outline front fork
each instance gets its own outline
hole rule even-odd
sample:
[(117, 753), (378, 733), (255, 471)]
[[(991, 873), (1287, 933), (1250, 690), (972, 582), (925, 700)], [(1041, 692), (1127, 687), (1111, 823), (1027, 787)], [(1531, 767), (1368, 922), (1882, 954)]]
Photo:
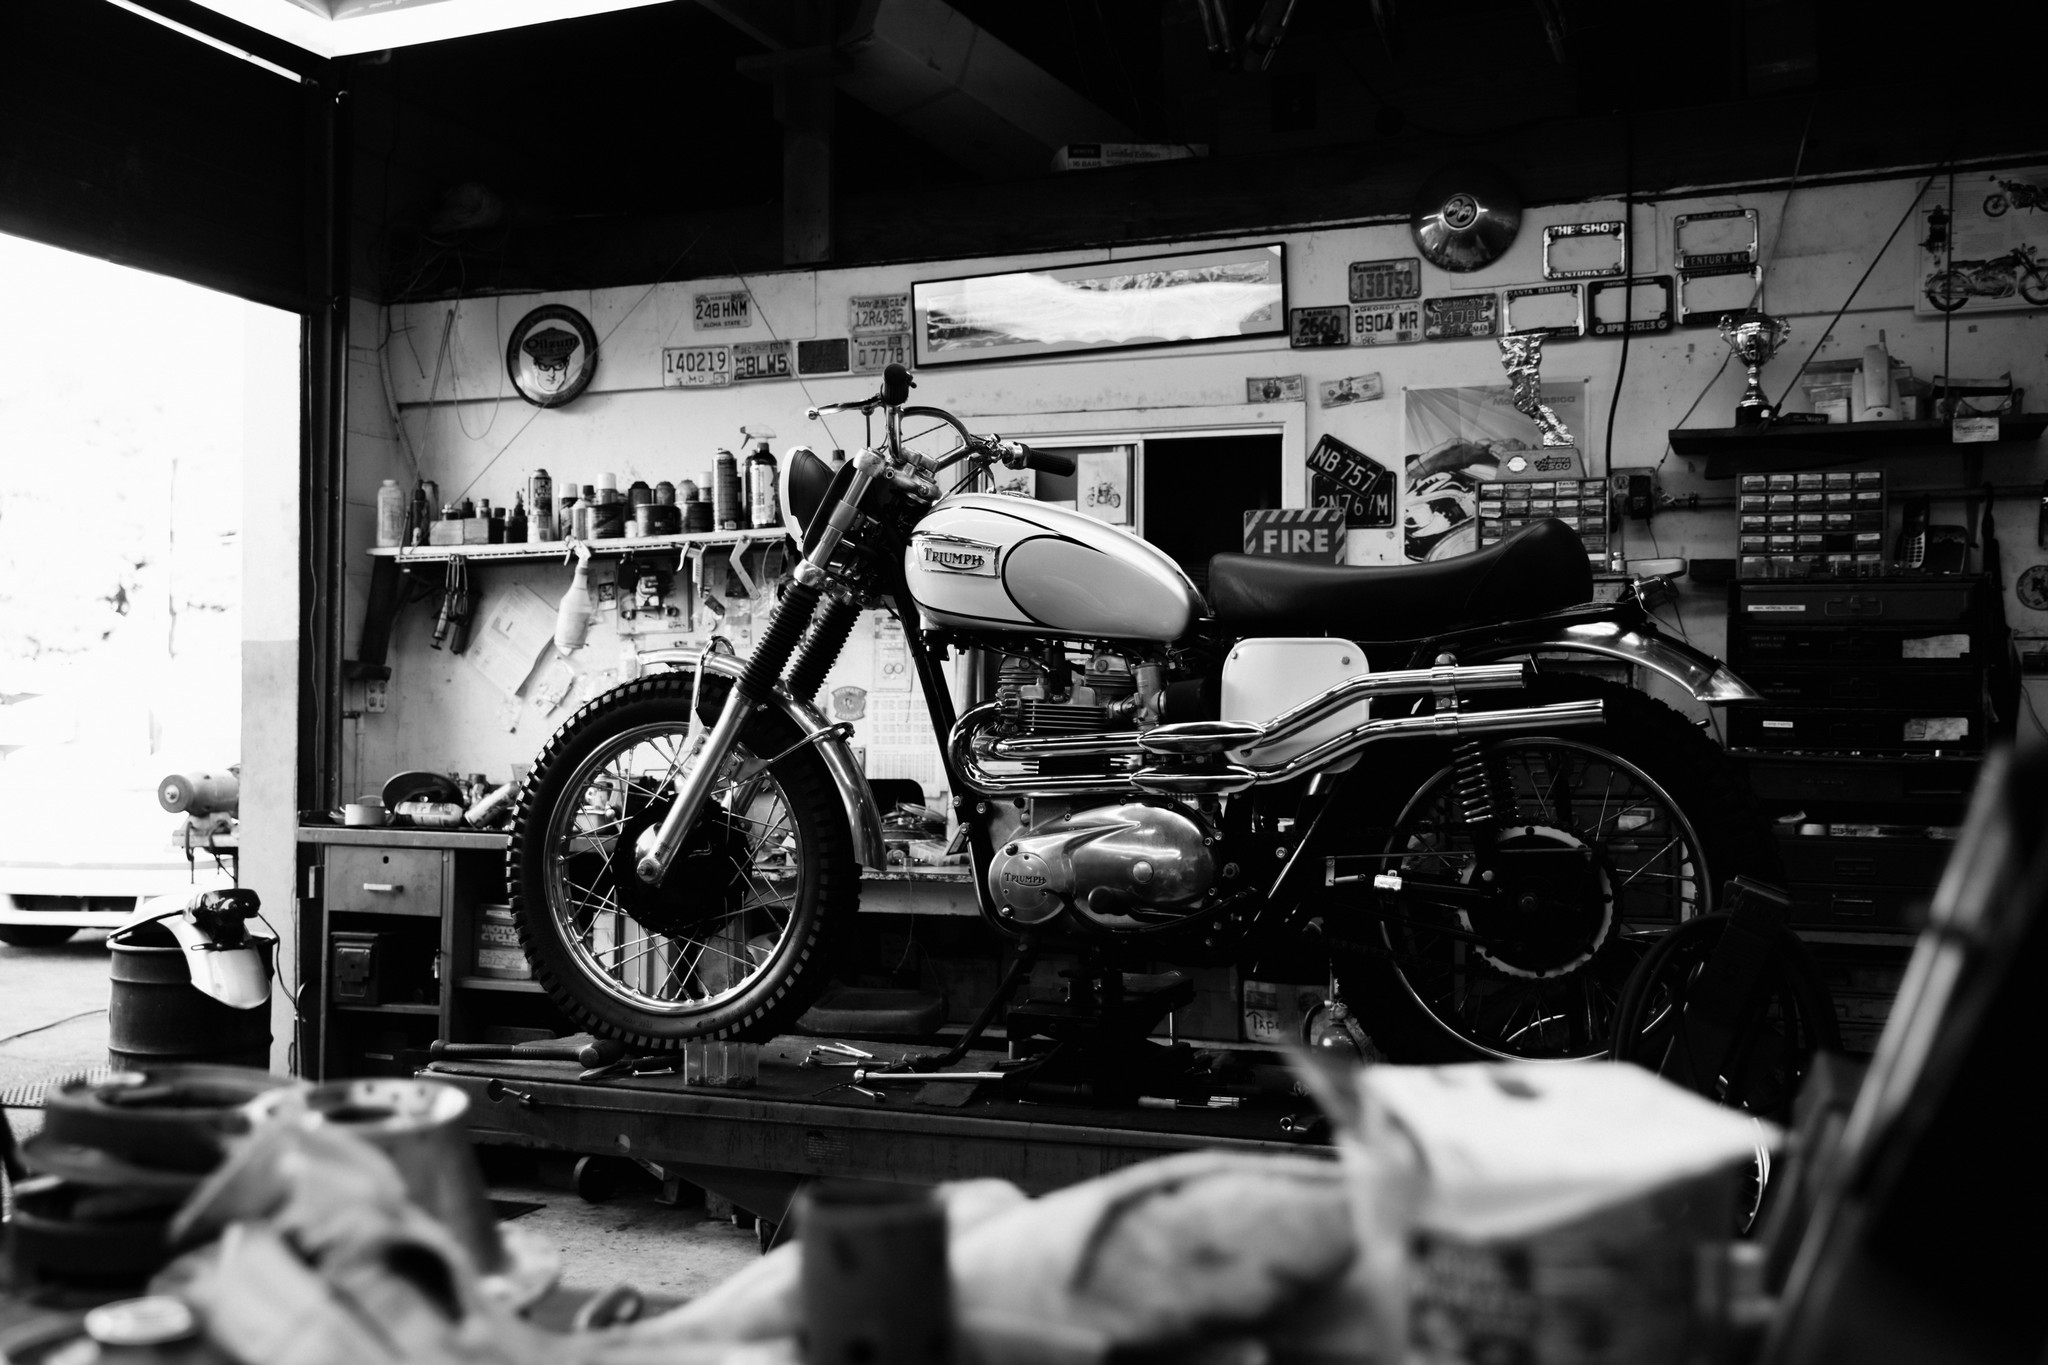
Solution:
[(761, 640), (729, 692), (721, 712), (696, 751), (694, 764), (679, 778), (674, 801), (661, 821), (643, 832), (634, 848), (634, 875), (647, 885), (660, 885), (712, 793), (719, 774), (752, 713), (770, 694), (810, 623), (830, 581), (826, 568), (857, 517), (867, 487), (887, 468), (880, 454), (864, 450), (856, 458), (856, 472), (843, 499), (833, 508), (824, 530), (793, 572), (793, 580), (779, 599)]

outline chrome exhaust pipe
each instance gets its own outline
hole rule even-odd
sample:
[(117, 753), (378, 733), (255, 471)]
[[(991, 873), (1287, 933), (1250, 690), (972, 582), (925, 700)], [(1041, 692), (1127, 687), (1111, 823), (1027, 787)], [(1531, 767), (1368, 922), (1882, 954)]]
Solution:
[(1399, 738), (1436, 738), (1455, 740), (1475, 735), (1552, 727), (1571, 727), (1602, 724), (1605, 719), (1603, 702), (1593, 699), (1540, 706), (1469, 712), (1450, 710), (1373, 720), (1270, 768), (1259, 765), (1255, 745), (1238, 751), (1241, 764), (1257, 773), (1258, 784), (1265, 785), (1287, 781), (1336, 762), (1376, 743)]
[[(994, 796), (1052, 797), (1129, 789), (1128, 777), (1121, 775), (1086, 775), (1044, 776), (1037, 774), (1000, 775), (989, 772), (983, 764), (983, 757), (1013, 762), (1052, 757), (1078, 757), (1095, 756), (1137, 758), (1139, 754), (1136, 732), (1130, 734), (1006, 739), (989, 739), (981, 730), (1000, 717), (1003, 708), (1000, 702), (987, 702), (971, 709), (955, 723), (948, 740), (948, 753), (953, 766), (977, 792)], [(984, 746), (986, 753), (977, 753), (977, 739)]]

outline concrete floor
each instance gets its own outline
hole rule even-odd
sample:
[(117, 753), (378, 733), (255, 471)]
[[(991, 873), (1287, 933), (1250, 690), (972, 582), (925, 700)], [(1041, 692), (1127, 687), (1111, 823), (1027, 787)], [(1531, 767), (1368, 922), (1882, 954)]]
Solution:
[[(514, 1220), (522, 1231), (555, 1247), (562, 1265), (561, 1289), (572, 1292), (601, 1290), (619, 1282), (631, 1283), (650, 1299), (674, 1301), (695, 1297), (759, 1257), (757, 1234), (696, 1207), (671, 1207), (656, 1203), (654, 1181), (627, 1181), (617, 1195), (595, 1205), (542, 1176), (566, 1178), (566, 1162), (542, 1173), (527, 1163), (494, 1161), (491, 1168), (510, 1172), (490, 1187), (494, 1198), (544, 1205)], [(0, 1090), (106, 1064), (108, 960), (103, 931), (88, 931), (55, 948), (24, 949), (0, 944)], [(18, 1138), (41, 1128), (41, 1109), (9, 1108), (5, 1114)]]

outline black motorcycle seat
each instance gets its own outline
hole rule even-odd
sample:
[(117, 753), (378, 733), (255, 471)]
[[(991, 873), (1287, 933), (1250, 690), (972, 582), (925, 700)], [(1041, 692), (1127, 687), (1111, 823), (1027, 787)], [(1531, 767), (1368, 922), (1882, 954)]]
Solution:
[(1333, 635), (1362, 642), (1420, 639), (1467, 627), (1544, 614), (1592, 600), (1591, 566), (1579, 534), (1561, 521), (1544, 518), (1494, 547), (1452, 559), (1410, 565), (1344, 566), (1231, 553), (1212, 557), (1209, 574), (1210, 601), (1218, 624), (1241, 636)]

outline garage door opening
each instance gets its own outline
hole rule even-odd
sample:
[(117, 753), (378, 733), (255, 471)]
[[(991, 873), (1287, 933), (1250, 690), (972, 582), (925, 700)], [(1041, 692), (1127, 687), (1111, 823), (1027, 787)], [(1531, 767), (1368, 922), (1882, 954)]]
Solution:
[[(242, 571), (244, 424), (253, 385), (282, 386), (296, 403), (299, 317), (219, 293), (17, 238), (0, 236), (0, 288), (11, 324), (0, 331), (0, 439), (11, 473), (0, 489), (0, 831), (0, 952), (44, 946), (120, 922), (140, 898), (228, 880), (234, 865), (217, 850), (232, 843), (232, 827), (220, 819), (198, 827), (158, 803), (157, 786), (170, 773), (228, 773), (240, 760), (243, 618), (248, 599)], [(293, 594), (296, 575), (285, 567), (263, 591)], [(252, 350), (271, 358), (252, 368)]]

